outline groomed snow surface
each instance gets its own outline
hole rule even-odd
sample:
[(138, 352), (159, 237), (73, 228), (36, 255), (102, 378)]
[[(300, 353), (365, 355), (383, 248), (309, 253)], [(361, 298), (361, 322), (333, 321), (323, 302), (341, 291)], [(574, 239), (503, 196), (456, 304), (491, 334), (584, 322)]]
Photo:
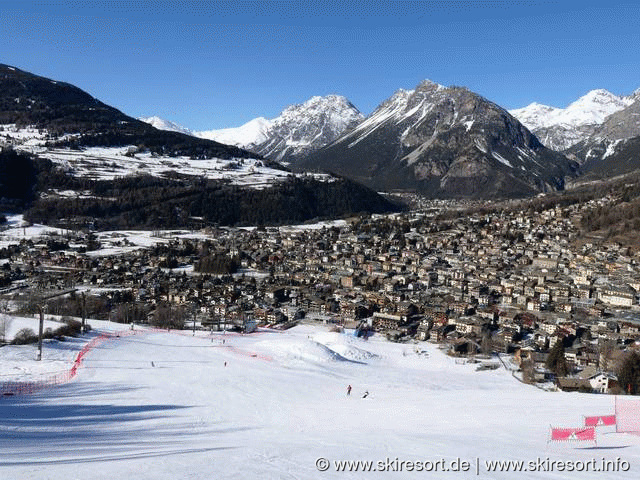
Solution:
[[(640, 462), (640, 438), (632, 435), (601, 434), (596, 447), (578, 444), (566, 448), (547, 443), (549, 425), (579, 426), (583, 415), (613, 413), (613, 396), (547, 392), (519, 383), (504, 369), (477, 372), (475, 365), (457, 363), (432, 344), (394, 344), (375, 336), (367, 340), (328, 331), (324, 326), (300, 326), (286, 332), (262, 331), (251, 335), (151, 332), (108, 340), (87, 354), (74, 381), (28, 396), (0, 397), (0, 478), (31, 479), (307, 479), (340, 478), (637, 478)], [(332, 464), (324, 473), (315, 468), (320, 456), (329, 460), (416, 461), (469, 461), (473, 467), (470, 472), (337, 472)], [(483, 462), (491, 460), (576, 461), (619, 459), (630, 464), (628, 472), (486, 472)], [(84, 337), (87, 341), (112, 324), (94, 322), (94, 331)], [(45, 363), (56, 347), (48, 343), (44, 355)], [(0, 365), (4, 364), (7, 347), (0, 348)], [(480, 475), (475, 472), (476, 457), (480, 460)], [(349, 383), (354, 388), (350, 397), (345, 394)]]

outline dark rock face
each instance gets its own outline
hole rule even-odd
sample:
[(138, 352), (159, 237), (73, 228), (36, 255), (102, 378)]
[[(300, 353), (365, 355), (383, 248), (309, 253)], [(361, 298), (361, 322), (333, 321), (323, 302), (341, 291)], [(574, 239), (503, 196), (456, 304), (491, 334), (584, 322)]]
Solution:
[(576, 165), (563, 156), (544, 147), (535, 136), (505, 110), (468, 90), (460, 87), (445, 87), (426, 80), (413, 90), (400, 90), (382, 104), (368, 117), (355, 128), (328, 146), (310, 155), (301, 162), (302, 167), (334, 171), (378, 189), (417, 189), (437, 197), (506, 197), (526, 195), (563, 188), (566, 176), (575, 176)]

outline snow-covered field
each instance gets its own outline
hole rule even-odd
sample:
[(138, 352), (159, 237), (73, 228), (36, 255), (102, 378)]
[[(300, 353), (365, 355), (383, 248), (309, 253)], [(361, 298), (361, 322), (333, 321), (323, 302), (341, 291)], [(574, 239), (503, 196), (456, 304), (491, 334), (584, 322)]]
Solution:
[(48, 235), (64, 235), (67, 230), (36, 224), (31, 224), (25, 221), (22, 214), (5, 214), (7, 221), (0, 231), (0, 248), (5, 247), (9, 245), (18, 243), (22, 240), (30, 239), (35, 240)]
[[(38, 350), (37, 345), (6, 345), (0, 349), (0, 382), (11, 381), (34, 381), (43, 380), (48, 376), (58, 374), (70, 368), (77, 354), (90, 339), (99, 335), (99, 332), (111, 332), (123, 329), (123, 325), (109, 322), (92, 320), (90, 324), (98, 326), (98, 331), (90, 333), (81, 338), (67, 337), (65, 341), (43, 340), (43, 361), (36, 361)], [(39, 328), (39, 319), (37, 315), (25, 317), (17, 317), (12, 315), (0, 314), (0, 329), (4, 330), (6, 341), (11, 341), (21, 329), (29, 328), (37, 335)], [(59, 321), (51, 320), (52, 316), (46, 314), (43, 328), (55, 330), (64, 324)]]
[[(50, 148), (45, 145), (48, 135), (47, 130), (40, 130), (33, 127), (18, 128), (13, 124), (0, 125), (0, 145), (11, 144), (16, 148), (50, 160), (75, 176), (100, 180), (112, 180), (117, 178), (135, 175), (150, 175), (158, 177), (172, 177), (177, 173), (194, 177), (227, 181), (235, 185), (257, 189), (267, 188), (289, 177), (301, 175), (265, 166), (263, 160), (248, 158), (194, 160), (188, 157), (179, 157), (159, 156), (146, 152), (128, 153), (136, 151), (136, 146), (120, 147), (88, 147), (81, 150), (74, 150), (66, 148)], [(87, 192), (59, 191), (52, 190), (44, 195), (84, 198), (90, 197)], [(334, 177), (324, 174), (301, 174), (310, 176), (321, 181), (335, 181)]]
[[(127, 155), (128, 150), (135, 147), (92, 147), (76, 150), (61, 148), (54, 149), (24, 144), (20, 148), (48, 159), (76, 177), (89, 178), (99, 180), (109, 180), (134, 175), (149, 175), (157, 177), (172, 177), (177, 174), (216, 180), (225, 180), (235, 185), (257, 189), (267, 188), (280, 181), (292, 176), (309, 175), (320, 181), (334, 181), (332, 176), (324, 174), (296, 174), (265, 166), (262, 160), (235, 158), (230, 160), (215, 158), (204, 160), (195, 160), (188, 157), (169, 157), (157, 156), (150, 153), (138, 153)], [(64, 191), (63, 196), (76, 196), (80, 198), (87, 198), (86, 192), (78, 192), (74, 195), (72, 191)]]
[(276, 180), (286, 178), (290, 173), (263, 166), (262, 161), (251, 159), (241, 159), (225, 160), (221, 159), (193, 160), (187, 157), (158, 157), (148, 153), (142, 153), (131, 156), (126, 155), (127, 149), (115, 147), (93, 147), (77, 151), (66, 149), (53, 149), (40, 153), (42, 157), (47, 158), (72, 172), (76, 176), (107, 180), (137, 174), (147, 174), (162, 177), (176, 173), (211, 179), (226, 179), (235, 184), (259, 188), (270, 185)]
[[(334, 333), (321, 326), (301, 326), (285, 332), (265, 331), (251, 335), (168, 333), (151, 332), (107, 341), (89, 353), (73, 382), (29, 396), (0, 398), (0, 478), (39, 479), (102, 479), (125, 478), (148, 479), (227, 479), (414, 478), (424, 476), (435, 478), (637, 478), (640, 467), (640, 437), (620, 434), (600, 435), (597, 449), (585, 444), (566, 448), (547, 443), (549, 425), (578, 426), (582, 415), (612, 413), (612, 396), (545, 392), (519, 383), (505, 369), (477, 372), (474, 365), (459, 365), (432, 344), (394, 344), (375, 337), (366, 341), (349, 335)], [(602, 458), (629, 462), (628, 472), (486, 472), (485, 460), (553, 461), (601, 462)], [(344, 460), (398, 461), (470, 461), (469, 472), (336, 472), (333, 461)], [(318, 471), (315, 461), (322, 456), (332, 463), (327, 471)], [(351, 396), (345, 395), (348, 384), (354, 386)], [(0, 359), (4, 360), (6, 347), (0, 349)]]

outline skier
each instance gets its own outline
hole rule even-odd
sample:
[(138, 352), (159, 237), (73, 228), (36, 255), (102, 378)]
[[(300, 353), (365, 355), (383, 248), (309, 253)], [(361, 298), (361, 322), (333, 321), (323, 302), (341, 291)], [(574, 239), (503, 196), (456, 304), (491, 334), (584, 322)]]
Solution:
[(365, 391), (362, 397), (363, 398), (367, 398), (369, 394), (369, 392), (367, 391)]
[(348, 385), (347, 390), (347, 394), (349, 397), (352, 389), (352, 386), (350, 385)]

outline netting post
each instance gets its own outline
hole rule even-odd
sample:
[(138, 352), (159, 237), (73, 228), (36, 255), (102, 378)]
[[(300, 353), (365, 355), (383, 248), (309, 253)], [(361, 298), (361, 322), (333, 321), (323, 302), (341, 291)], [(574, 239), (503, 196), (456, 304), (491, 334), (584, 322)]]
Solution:
[(42, 356), (42, 339), (43, 335), (44, 315), (44, 309), (43, 305), (39, 305), (38, 307), (39, 313), (39, 331), (38, 348), (38, 352), (36, 360), (41, 362)]

